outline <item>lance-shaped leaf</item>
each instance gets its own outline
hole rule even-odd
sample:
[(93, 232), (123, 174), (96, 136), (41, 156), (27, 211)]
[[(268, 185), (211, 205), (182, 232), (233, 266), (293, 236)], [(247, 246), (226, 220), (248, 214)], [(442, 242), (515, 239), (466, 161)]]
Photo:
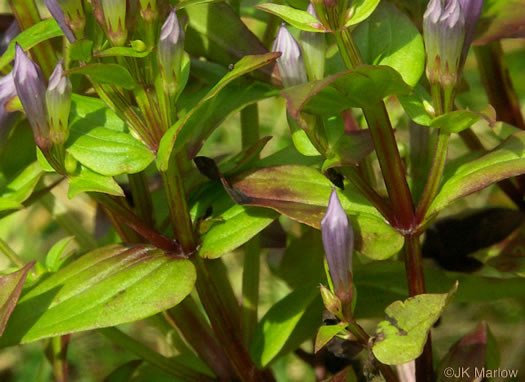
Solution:
[(23, 285), (28, 274), (35, 262), (31, 262), (19, 270), (1, 277), (0, 278), (0, 336), (2, 336), (9, 318), (16, 305), (22, 290)]
[(127, 69), (121, 65), (115, 64), (111, 64), (93, 63), (95, 64), (90, 64), (71, 69), (66, 72), (67, 75), (74, 74), (83, 74), (89, 76), (90, 79), (98, 83), (115, 85), (127, 89), (133, 89), (136, 85), (135, 81)]
[[(295, 220), (313, 227), (317, 229), (321, 229), (321, 220), (325, 213), (333, 186), (323, 175), (313, 168), (302, 166), (289, 165), (249, 170), (230, 179), (230, 194), (237, 203), (271, 208)], [(401, 235), (389, 225), (385, 221), (373, 206), (350, 184), (345, 184), (345, 190), (337, 193), (344, 209), (348, 213), (356, 233), (356, 249), (375, 259), (384, 259), (398, 252), (402, 246), (404, 241)]]
[(435, 128), (439, 128), (450, 133), (458, 133), (470, 127), (481, 119), (485, 119), (492, 127), (496, 122), (496, 113), (492, 106), (489, 105), (486, 114), (467, 110), (458, 110), (441, 115), (433, 119), (430, 126)]
[[(6, 201), (3, 207), (8, 207), (7, 200), (20, 204), (29, 198), (44, 173), (38, 163), (35, 162), (27, 167), (0, 189), (0, 198)], [(2, 208), (2, 204), (0, 204), (0, 211), (11, 208)]]
[(68, 192), (68, 196), (70, 199), (83, 192), (99, 192), (111, 195), (120, 196), (124, 196), (124, 192), (118, 184), (112, 177), (99, 174), (82, 165), (81, 164), (78, 173), (68, 177), (69, 188)]
[(118, 325), (124, 323), (140, 320), (170, 308), (177, 304), (191, 292), (196, 278), (194, 266), (190, 261), (175, 259), (159, 250), (141, 245), (133, 247), (124, 247), (120, 245), (111, 245), (90, 252), (42, 281), (30, 291), (21, 297), (0, 340), (0, 347), (29, 342), (74, 332)]
[(61, 36), (64, 34), (54, 19), (49, 19), (40, 22), (23, 31), (14, 38), (9, 44), (8, 48), (0, 58), (0, 69), (4, 68), (7, 65), (15, 58), (15, 45), (17, 43), (26, 51), (32, 48), (42, 42), (52, 38)]
[(485, 365), (487, 348), (488, 336), (489, 336), (487, 324), (483, 321), (471, 332), (467, 334), (452, 346), (440, 363), (437, 374), (439, 376), (438, 381), (443, 382), (451, 378), (446, 378), (444, 371), (445, 368), (451, 368), (454, 370), (481, 370)]
[(334, 167), (350, 166), (354, 166), (356, 165), (374, 150), (373, 142), (369, 130), (360, 130), (356, 131), (345, 132), (337, 141), (331, 149), (326, 154), (326, 159), (323, 164), (322, 169), (324, 171)]
[(309, 112), (320, 115), (334, 115), (351, 107), (365, 107), (374, 104), (391, 95), (405, 95), (410, 93), (411, 89), (403, 80), (399, 73), (387, 66), (370, 66), (364, 65), (352, 70), (339, 73), (329, 76), (321, 80), (315, 81), (285, 89), (281, 93), (287, 101), (288, 110), (294, 118), (298, 118), (301, 111)]
[(372, 349), (374, 356), (381, 362), (388, 365), (397, 365), (411, 361), (415, 359), (422, 353), (424, 345), (427, 339), (428, 333), (433, 324), (438, 320), (457, 288), (457, 282), (454, 287), (447, 294), (425, 294), (412, 297), (404, 301), (397, 301), (386, 308), (385, 313), (386, 318), (378, 324)]
[(525, 132), (519, 132), (512, 135), (504, 142), (489, 153), (477, 159), (459, 166), (450, 168), (445, 173), (443, 185), (430, 207), (427, 215), (427, 219), (444, 208), (449, 204), (458, 199), (487, 187), (492, 184), (504, 179), (525, 173)]
[(286, 22), (301, 30), (311, 32), (324, 32), (325, 29), (316, 17), (305, 11), (297, 9), (284, 5), (269, 3), (265, 3), (255, 6), (259, 9), (277, 16)]
[(320, 327), (318, 331), (316, 336), (314, 348), (314, 352), (316, 353), (324, 347), (333, 338), (339, 334), (344, 333), (347, 325), (346, 323), (339, 323), (335, 325), (325, 325)]
[(379, 4), (381, 0), (355, 0), (351, 2), (350, 10), (348, 14), (352, 16), (346, 21), (345, 28), (362, 22), (368, 18), (374, 11)]
[(243, 75), (266, 65), (274, 61), (279, 57), (280, 53), (269, 53), (264, 55), (254, 56), (246, 56), (236, 63), (232, 70), (225, 75), (198, 103), (195, 107), (191, 110), (165, 133), (160, 143), (157, 158), (157, 165), (160, 170), (165, 171), (172, 151), (179, 152), (182, 148), (187, 147), (189, 157), (193, 158), (198, 152), (204, 141), (218, 124), (229, 114), (245, 105), (274, 94), (265, 86), (256, 84), (244, 89), (244, 94), (239, 94), (239, 89), (236, 90), (235, 97), (219, 100), (216, 97), (229, 83)]

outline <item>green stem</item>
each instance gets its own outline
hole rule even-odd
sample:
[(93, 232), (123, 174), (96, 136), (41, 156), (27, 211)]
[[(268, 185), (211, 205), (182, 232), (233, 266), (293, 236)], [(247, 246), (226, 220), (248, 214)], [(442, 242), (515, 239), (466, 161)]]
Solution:
[(211, 328), (195, 302), (191, 297), (187, 297), (180, 303), (166, 312), (167, 319), (174, 327), (178, 328), (185, 340), (189, 343), (199, 356), (221, 380), (232, 380), (235, 374), (229, 361), (225, 355), (223, 349), (214, 337)]
[(211, 261), (204, 262), (199, 256), (194, 256), (193, 259), (197, 269), (197, 281), (196, 285), (199, 296), (204, 307), (208, 315), (216, 337), (224, 348), (224, 351), (229, 359), (238, 377), (244, 382), (273, 382), (274, 380), (271, 375), (257, 369), (248, 352), (244, 344), (239, 328), (238, 314), (232, 314), (233, 307), (229, 297), (229, 293), (225, 293), (223, 289), (222, 276), (216, 277), (216, 272), (210, 269)]
[(154, 226), (153, 213), (153, 204), (151, 196), (148, 185), (148, 180), (146, 174), (143, 172), (133, 174), (128, 174), (128, 178), (130, 186), (136, 213), (143, 221), (146, 225), (150, 226)]
[(15, 251), (12, 250), (8, 244), (1, 239), (0, 240), (0, 252), (4, 254), (9, 260), (14, 265), (21, 268), (25, 265), (25, 262), (17, 255)]
[(427, 211), (438, 192), (444, 169), (447, 155), (448, 143), (450, 137), (450, 133), (440, 130), (438, 134), (438, 138), (434, 154), (434, 158), (432, 164), (423, 193), (418, 205), (416, 214), (418, 222), (423, 221)]
[(171, 359), (169, 359), (154, 351), (132, 338), (116, 328), (111, 327), (96, 330), (101, 334), (117, 345), (135, 354), (145, 361), (174, 376), (183, 381), (192, 382), (212, 382), (214, 379), (190, 368), (184, 363)]
[(70, 335), (66, 335), (64, 336), (60, 336), (54, 337), (50, 339), (46, 353), (47, 353), (49, 361), (51, 362), (54, 377), (56, 382), (65, 382), (69, 381), (68, 374), (67, 351)]
[(188, 207), (180, 169), (179, 161), (176, 154), (171, 156), (169, 165), (167, 171), (161, 173), (168, 204), (169, 216), (171, 224), (175, 237), (181, 245), (184, 252), (188, 255), (196, 251), (197, 243)]

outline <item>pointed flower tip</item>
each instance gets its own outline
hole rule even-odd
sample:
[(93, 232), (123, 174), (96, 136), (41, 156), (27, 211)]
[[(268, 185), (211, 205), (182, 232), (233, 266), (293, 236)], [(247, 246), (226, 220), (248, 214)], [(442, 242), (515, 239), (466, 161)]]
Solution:
[(57, 64), (49, 79), (48, 90), (54, 90), (63, 91), (68, 82), (66, 77), (64, 77), (63, 62), (63, 60), (60, 60)]
[(339, 297), (351, 295), (350, 290), (349, 272), (351, 272), (352, 264), (353, 240), (353, 232), (347, 216), (341, 204), (336, 191), (333, 190), (329, 200), (328, 208), (324, 217), (321, 222), (322, 239), (330, 274), (336, 293)]
[(306, 71), (305, 65), (300, 46), (288, 30), (284, 24), (281, 24), (272, 48), (272, 51), (277, 52), (281, 52), (281, 56), (277, 60), (277, 62), (283, 83), (287, 87), (304, 83), (308, 81)]
[(166, 20), (161, 29), (160, 40), (162, 41), (169, 40), (170, 43), (174, 44), (178, 42), (184, 38), (184, 32), (178, 20), (175, 9), (173, 9), (169, 14)]

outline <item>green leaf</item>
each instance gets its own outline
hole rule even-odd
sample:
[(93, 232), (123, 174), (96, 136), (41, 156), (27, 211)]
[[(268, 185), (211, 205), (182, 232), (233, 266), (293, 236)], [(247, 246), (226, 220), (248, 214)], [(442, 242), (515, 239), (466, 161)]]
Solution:
[[(271, 95), (268, 88), (259, 84), (251, 85), (242, 95), (237, 88), (234, 97), (228, 96), (226, 106), (215, 98), (229, 83), (243, 75), (275, 61), (279, 57), (280, 53), (269, 53), (264, 55), (243, 57), (199, 102), (196, 106), (166, 132), (161, 140), (157, 156), (157, 166), (162, 171), (166, 171), (172, 150), (178, 152), (187, 145), (190, 158), (194, 157), (202, 145), (204, 140), (223, 119), (232, 112), (246, 105)], [(207, 123), (202, 122), (208, 119)]]
[(154, 155), (144, 144), (133, 137), (128, 133), (120, 132), (101, 126), (89, 123), (83, 120), (76, 119), (70, 126), (70, 136), (66, 144), (66, 150), (77, 160), (85, 166), (96, 172), (108, 176), (114, 176), (124, 174), (131, 174), (139, 172), (145, 169), (154, 159)]
[(178, 9), (182, 9), (191, 6), (196, 5), (205, 4), (222, 1), (223, 0), (183, 0), (178, 3), (177, 2), (176, 8)]
[(346, 323), (341, 323), (334, 325), (325, 325), (320, 327), (317, 333), (315, 341), (314, 349), (314, 353), (316, 353), (324, 347), (333, 338), (339, 334), (344, 332), (347, 325)]
[(272, 3), (266, 3), (255, 6), (259, 9), (279, 17), (286, 22), (299, 29), (310, 32), (320, 32), (324, 31), (324, 28), (317, 18), (305, 11), (297, 9), (284, 5)]
[(83, 192), (99, 192), (117, 196), (124, 196), (124, 193), (120, 187), (112, 177), (105, 176), (92, 171), (88, 168), (81, 165), (78, 174), (73, 175), (68, 178), (69, 186), (68, 196), (70, 199)]
[(10, 43), (7, 49), (0, 58), (0, 69), (3, 68), (15, 59), (15, 45), (17, 43), (26, 51), (32, 48), (42, 42), (55, 37), (61, 36), (64, 34), (54, 19), (51, 18), (40, 22), (23, 31), (14, 38)]
[(417, 358), (422, 352), (429, 331), (433, 324), (438, 320), (457, 288), (457, 283), (447, 294), (425, 294), (412, 297), (404, 301), (397, 301), (386, 308), (385, 313), (386, 318), (378, 324), (372, 349), (374, 356), (381, 362), (388, 365), (397, 365), (411, 361)]
[(314, 299), (319, 293), (317, 286), (312, 284), (296, 289), (271, 307), (261, 320), (256, 329), (250, 347), (250, 353), (252, 358), (259, 367), (265, 367), (278, 354), (283, 347), (307, 308)]
[(134, 79), (126, 68), (117, 64), (109, 64), (95, 63), (91, 64), (85, 65), (70, 69), (65, 73), (66, 75), (77, 74), (83, 74), (90, 77), (90, 79), (98, 83), (116, 85), (116, 86), (131, 90), (135, 88), (136, 84)]
[(126, 247), (119, 245), (111, 245), (90, 252), (47, 278), (21, 297), (13, 313), (0, 342), (2, 347), (80, 331), (113, 326), (146, 318), (176, 305), (192, 291), (196, 278), (194, 265), (189, 260), (178, 260), (160, 251), (141, 245)]
[(113, 371), (105, 378), (103, 382), (128, 382), (131, 380), (137, 369), (144, 362), (141, 360), (132, 360), (122, 365)]
[(151, 53), (151, 50), (137, 44), (134, 44), (139, 46), (133, 47), (134, 46), (128, 47), (113, 47), (100, 51), (94, 53), (93, 56), (98, 58), (107, 57), (128, 57), (143, 58), (147, 56)]
[(346, 21), (345, 28), (360, 23), (368, 18), (374, 11), (380, 2), (380, 0), (354, 0), (351, 4), (350, 9), (348, 14), (352, 16)]
[(83, 40), (78, 40), (71, 44), (69, 52), (71, 60), (76, 60), (83, 61), (87, 62), (91, 60), (92, 55), (93, 41), (85, 39), (81, 39)]
[(427, 219), (438, 212), (454, 201), (475, 192), (487, 187), (492, 184), (504, 179), (525, 173), (525, 132), (519, 132), (512, 135), (500, 145), (487, 154), (477, 159), (454, 168), (452, 173), (445, 171), (443, 185), (430, 207), (426, 215)]
[(422, 126), (430, 126), (432, 122), (433, 116), (428, 113), (431, 111), (433, 112), (432, 99), (430, 95), (423, 86), (417, 84), (414, 89), (414, 92), (408, 95), (398, 96), (398, 98), (403, 108), (411, 120)]
[(353, 37), (365, 62), (372, 65), (386, 65), (396, 70), (408, 85), (415, 86), (423, 73), (425, 65), (425, 54), (422, 36), (407, 16), (390, 3), (382, 1), (369, 18), (358, 26), (353, 33)]
[(53, 246), (49, 251), (46, 256), (45, 261), (45, 265), (47, 269), (51, 272), (56, 272), (64, 263), (72, 253), (70, 250), (69, 254), (66, 250), (69, 245), (75, 237), (74, 236), (70, 236), (62, 239), (57, 242)]
[[(236, 201), (240, 204), (271, 208), (287, 216), (292, 219), (320, 230), (320, 223), (326, 211), (330, 194), (333, 186), (323, 175), (313, 168), (302, 166), (290, 165), (250, 170), (233, 177), (230, 181)], [(356, 248), (368, 256), (375, 259), (384, 259), (396, 253), (402, 248), (404, 241), (403, 237), (389, 225), (371, 204), (350, 184), (345, 184), (345, 191), (337, 191), (343, 207), (349, 215), (357, 237)]]
[(1, 337), (5, 329), (9, 319), (17, 303), (27, 276), (29, 271), (36, 262), (32, 262), (15, 272), (0, 277), (0, 337)]
[(330, 168), (346, 166), (355, 166), (374, 150), (373, 142), (369, 130), (361, 130), (347, 132), (340, 137), (332, 148), (328, 151), (326, 157), (328, 158), (323, 162), (322, 171), (324, 172)]
[(72, 94), (72, 105), (71, 109), (70, 126), (74, 125), (83, 131), (87, 130), (93, 126), (105, 128), (121, 132), (125, 132), (127, 129), (124, 121), (117, 116), (114, 112), (109, 109), (103, 101), (97, 98), (83, 96), (76, 94)]
[(33, 162), (0, 189), (0, 211), (11, 209), (16, 209), (21, 208), (21, 204), (30, 197), (32, 193), (44, 173), (38, 162)]
[(490, 105), (488, 111), (493, 117), (480, 113), (474, 112), (467, 110), (458, 110), (444, 114), (433, 119), (430, 126), (434, 128), (439, 128), (450, 133), (458, 133), (470, 127), (481, 119), (486, 119), (492, 126), (495, 122), (495, 110)]
[(288, 110), (294, 118), (298, 118), (301, 111), (305, 111), (320, 115), (335, 115), (351, 107), (365, 107), (374, 104), (388, 96), (409, 94), (411, 90), (395, 70), (387, 66), (370, 66), (364, 65), (352, 70), (339, 73), (326, 77), (324, 79), (284, 89), (281, 93), (286, 100)]
[(254, 207), (246, 207), (238, 205), (234, 205), (220, 216), (223, 220), (215, 224), (204, 236), (199, 253), (201, 257), (214, 259), (232, 251), (248, 241), (266, 227), (274, 220), (278, 217), (277, 213), (271, 210)]

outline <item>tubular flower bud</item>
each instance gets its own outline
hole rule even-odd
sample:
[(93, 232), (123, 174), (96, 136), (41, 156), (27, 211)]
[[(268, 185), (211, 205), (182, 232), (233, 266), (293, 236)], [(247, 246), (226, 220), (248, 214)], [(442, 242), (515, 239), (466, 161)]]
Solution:
[(320, 287), (321, 296), (326, 309), (337, 317), (341, 317), (342, 313), (342, 305), (340, 299), (332, 293), (329, 289), (322, 285)]
[(157, 0), (139, 0), (140, 2), (140, 11), (141, 15), (145, 22), (150, 23), (154, 22), (157, 19), (158, 15), (158, 11)]
[(45, 104), (45, 93), (46, 89), (43, 77), (40, 68), (29, 59), (21, 47), (17, 43), (16, 48), (15, 62), (13, 72), (13, 77), (16, 90), (19, 98), (32, 129), (36, 144), (41, 148), (43, 152), (47, 152), (51, 146), (50, 135)]
[[(301, 31), (300, 40), (304, 55), (304, 60), (307, 73), (310, 80), (319, 80), (324, 77), (325, 65), (325, 54), (326, 50), (325, 37), (323, 33)], [(306, 11), (315, 17), (318, 18), (314, 8), (310, 3)]]
[(483, 4), (483, 0), (459, 0), (463, 13), (465, 24), (465, 35), (463, 48), (462, 53), (462, 60), (461, 65), (463, 65), (465, 61), (469, 48), (473, 40), (477, 23), (480, 17)]
[(127, 9), (126, 0), (99, 0), (100, 5), (101, 5), (108, 37), (112, 44), (116, 46), (123, 46), (127, 40), (126, 15)]
[(49, 11), (63, 32), (65, 37), (67, 38), (70, 43), (72, 43), (76, 41), (75, 35), (67, 23), (65, 17), (64, 12), (60, 5), (59, 6), (58, 0), (43, 0)]
[(48, 87), (46, 91), (46, 102), (51, 139), (54, 144), (59, 145), (63, 145), (67, 139), (69, 134), (69, 127), (68, 122), (71, 103), (72, 88), (71, 83), (68, 77), (65, 77), (61, 60), (57, 65), (50, 78)]
[(464, 47), (465, 33), (465, 22), (460, 4), (458, 0), (448, 0), (444, 8), (441, 0), (431, 0), (424, 15), (424, 30), (427, 58), (427, 76), (431, 84), (435, 84), (439, 83), (443, 88), (450, 88), (455, 86), (462, 70), (462, 52)]
[(15, 19), (9, 26), (0, 39), (0, 54), (3, 54), (14, 37), (20, 33), (20, 29)]
[(62, 9), (64, 14), (64, 18), (66, 23), (75, 34), (77, 38), (82, 38), (86, 21), (84, 9), (83, 4), (83, 0), (57, 0)]
[(177, 84), (179, 80), (181, 73), (182, 60), (184, 52), (184, 32), (177, 18), (175, 10), (172, 10), (162, 27), (158, 47), (158, 60), (162, 73), (166, 90), (171, 95), (175, 94), (177, 89)]
[(0, 145), (3, 137), (7, 134), (6, 127), (7, 126), (6, 122), (10, 114), (5, 110), (4, 104), (11, 98), (16, 96), (16, 90), (13, 78), (12, 72), (3, 77), (0, 77)]
[(308, 82), (305, 65), (300, 47), (296, 41), (286, 28), (283, 23), (280, 28), (272, 48), (272, 51), (277, 52), (281, 52), (281, 56), (277, 60), (278, 66), (282, 81), (285, 87), (288, 87)]
[(350, 282), (350, 274), (352, 266), (353, 240), (353, 232), (347, 216), (340, 202), (336, 191), (333, 190), (330, 197), (328, 207), (325, 215), (321, 222), (322, 239), (330, 275), (336, 295), (340, 298), (343, 304), (349, 304), (352, 294)]

